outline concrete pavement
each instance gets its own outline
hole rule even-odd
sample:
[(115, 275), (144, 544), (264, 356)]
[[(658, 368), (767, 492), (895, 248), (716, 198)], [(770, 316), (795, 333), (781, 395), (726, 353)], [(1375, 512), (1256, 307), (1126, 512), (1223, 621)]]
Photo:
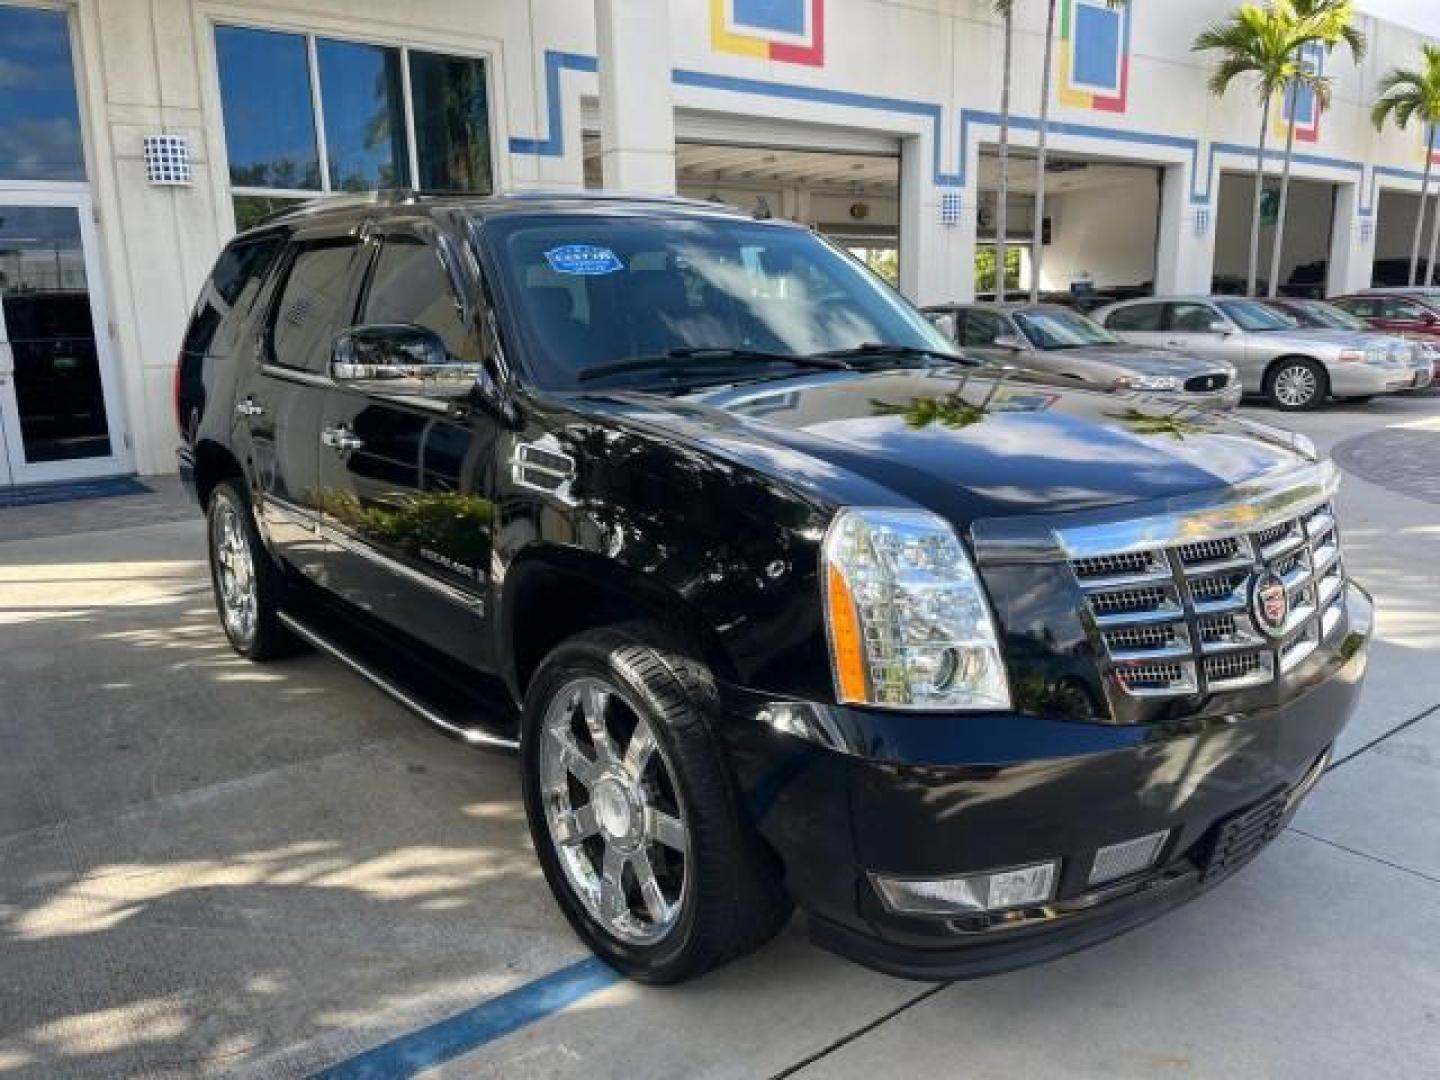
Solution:
[[(528, 849), (513, 760), (474, 752), (436, 734), (331, 662), (312, 656), (257, 668), (228, 652), (210, 607), (199, 520), (182, 518), (165, 489), (127, 520), (125, 499), (74, 511), (0, 511), (0, 1076), (300, 1076), (488, 1001), (585, 957), (553, 906)], [(689, 986), (658, 991), (618, 982), (436, 1069), (436, 1075), (513, 1077), (986, 1076), (1423, 1076), (1440, 1074), (1440, 650), (1440, 513), (1434, 505), (1351, 475), (1339, 497), (1349, 567), (1379, 600), (1378, 637), (1360, 713), (1339, 746), (1340, 765), (1320, 784), (1289, 832), (1248, 869), (1187, 908), (1122, 939), (1043, 967), (941, 989), (878, 976), (811, 948), (798, 921), (764, 952)], [(1330, 448), (1383, 429), (1440, 434), (1440, 396), (1381, 400), (1283, 420)]]

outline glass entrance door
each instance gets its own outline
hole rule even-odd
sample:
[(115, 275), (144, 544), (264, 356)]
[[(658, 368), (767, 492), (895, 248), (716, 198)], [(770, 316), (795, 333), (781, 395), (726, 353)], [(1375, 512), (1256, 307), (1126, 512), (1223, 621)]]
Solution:
[(84, 478), (127, 471), (130, 462), (113, 423), (119, 415), (104, 301), (100, 293), (91, 212), (88, 195), (0, 189), (0, 437), (0, 483), (17, 484)]

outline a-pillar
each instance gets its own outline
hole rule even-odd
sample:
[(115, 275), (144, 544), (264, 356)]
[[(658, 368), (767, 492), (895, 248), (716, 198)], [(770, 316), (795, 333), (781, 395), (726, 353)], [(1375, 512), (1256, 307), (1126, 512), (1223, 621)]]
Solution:
[(600, 101), (602, 178), (606, 189), (659, 194), (675, 193), (675, 137), (670, 68), (668, 0), (595, 0)]

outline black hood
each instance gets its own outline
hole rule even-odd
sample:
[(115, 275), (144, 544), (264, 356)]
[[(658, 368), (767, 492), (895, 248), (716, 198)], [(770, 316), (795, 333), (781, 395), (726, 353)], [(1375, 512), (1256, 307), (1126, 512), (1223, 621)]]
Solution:
[(1095, 509), (1210, 492), (1292, 468), (1309, 460), (1288, 433), (1247, 421), (1139, 396), (1064, 389), (949, 368), (872, 373), (827, 373), (674, 395), (628, 391), (576, 394), (569, 403), (579, 411), (603, 413), (607, 422), (631, 424), (693, 445), (767, 475), (825, 502), (856, 505), (919, 504), (962, 524), (989, 517)]

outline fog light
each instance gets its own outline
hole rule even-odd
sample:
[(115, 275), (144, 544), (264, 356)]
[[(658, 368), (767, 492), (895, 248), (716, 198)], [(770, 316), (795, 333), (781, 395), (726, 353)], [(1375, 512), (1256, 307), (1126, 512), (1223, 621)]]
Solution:
[(1052, 861), (1007, 870), (942, 879), (906, 879), (871, 875), (887, 907), (896, 912), (913, 914), (946, 915), (998, 910), (1046, 903), (1051, 897), (1056, 877), (1057, 863)]
[(1097, 852), (1088, 879), (1088, 884), (1097, 885), (1114, 881), (1149, 868), (1158, 857), (1169, 834), (1169, 830), (1163, 830), (1145, 836), (1100, 848)]

